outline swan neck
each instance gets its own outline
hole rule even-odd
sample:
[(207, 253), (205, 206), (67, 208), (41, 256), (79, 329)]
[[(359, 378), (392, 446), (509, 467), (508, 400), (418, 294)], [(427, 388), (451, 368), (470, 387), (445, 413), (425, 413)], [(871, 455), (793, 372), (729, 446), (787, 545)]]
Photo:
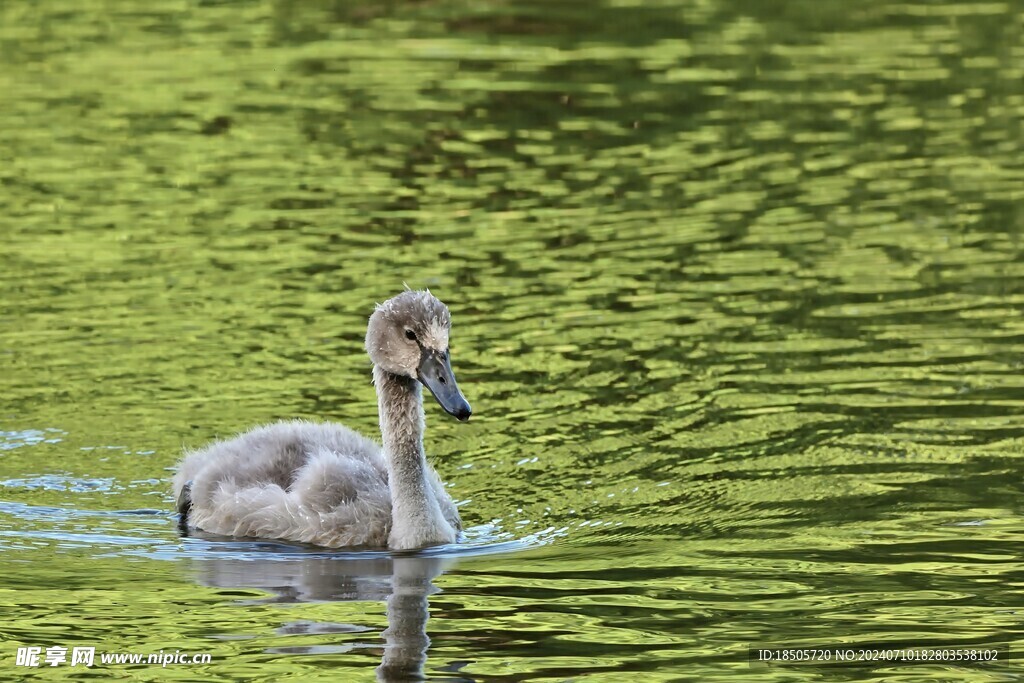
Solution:
[(454, 532), (444, 518), (427, 477), (427, 465), (423, 447), (424, 417), (420, 383), (411, 378), (390, 373), (374, 366), (374, 379), (377, 391), (383, 447), (387, 463), (392, 509), (392, 528), (389, 537), (389, 547), (407, 549), (454, 541)]
[(424, 430), (424, 417), (420, 383), (411, 378), (390, 373), (374, 366), (374, 381), (377, 390), (380, 425), (384, 449), (390, 465), (396, 462), (412, 464), (425, 462), (422, 439)]

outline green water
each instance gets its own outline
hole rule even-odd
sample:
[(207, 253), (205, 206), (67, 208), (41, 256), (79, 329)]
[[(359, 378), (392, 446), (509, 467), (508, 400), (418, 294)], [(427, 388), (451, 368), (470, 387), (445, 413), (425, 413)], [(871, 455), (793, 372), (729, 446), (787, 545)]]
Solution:
[[(543, 2), (46, 1), (0, 5), (0, 678), (353, 681), (423, 676), (455, 681), (1021, 680), (1016, 667), (929, 665), (750, 667), (747, 645), (1009, 644), (1024, 657), (1024, 522), (1021, 518), (1024, 436), (1024, 9), (1018, 2), (661, 1)], [(453, 309), (452, 362), (475, 416), (463, 426), (428, 403), (428, 453), (460, 502), (467, 543), (423, 557), (370, 556), (178, 536), (168, 482), (181, 449), (280, 417), (332, 418), (374, 435), (377, 411), (362, 339), (371, 307), (400, 289), (428, 286)], [(18, 646), (95, 646), (98, 652), (207, 652), (211, 664), (16, 667)]]

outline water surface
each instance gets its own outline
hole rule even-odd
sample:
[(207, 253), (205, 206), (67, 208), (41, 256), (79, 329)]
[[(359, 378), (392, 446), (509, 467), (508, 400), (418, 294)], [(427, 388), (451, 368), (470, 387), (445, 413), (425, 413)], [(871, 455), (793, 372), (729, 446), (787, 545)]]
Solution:
[[(891, 680), (1017, 680), (1013, 669), (954, 666), (749, 668), (748, 644), (1010, 644), (1022, 652), (1024, 329), (1024, 13), (1017, 3), (987, 2), (480, 2), (46, 2), (0, 6), (0, 605), (0, 677), (84, 677), (81, 667), (14, 668), (17, 646), (91, 645), (108, 652), (207, 651), (214, 661), (201, 667), (105, 666), (91, 675), (214, 680), (367, 680), (412, 676), (464, 681)], [(462, 506), (469, 544), (416, 557), (352, 556), (299, 547), (178, 536), (168, 482), (181, 449), (276, 418), (336, 419), (373, 435), (378, 417), (362, 342), (368, 312), (406, 283), (432, 289), (453, 309), (452, 361), (475, 416), (462, 426), (428, 404), (428, 453)]]

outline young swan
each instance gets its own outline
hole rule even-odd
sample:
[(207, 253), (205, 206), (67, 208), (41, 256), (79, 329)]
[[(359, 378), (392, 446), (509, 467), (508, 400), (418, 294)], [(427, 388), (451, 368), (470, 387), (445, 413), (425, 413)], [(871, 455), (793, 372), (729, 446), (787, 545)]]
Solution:
[(368, 546), (410, 549), (455, 542), (462, 526), (459, 514), (435, 471), (426, 461), (423, 446), (424, 417), (420, 385), (425, 385), (445, 410), (461, 421), (469, 420), (472, 409), (459, 390), (450, 365), (448, 349), (450, 313), (444, 304), (428, 292), (406, 291), (378, 306), (370, 318), (365, 345), (373, 364), (383, 447), (340, 424), (293, 421), (266, 425), (185, 455), (173, 482), (183, 529), (188, 525), (216, 534), (281, 539), (331, 547)]

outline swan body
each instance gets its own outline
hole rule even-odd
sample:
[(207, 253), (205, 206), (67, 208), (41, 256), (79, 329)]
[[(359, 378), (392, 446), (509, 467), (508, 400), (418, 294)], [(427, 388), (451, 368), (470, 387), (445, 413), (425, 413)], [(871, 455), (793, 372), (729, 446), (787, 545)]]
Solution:
[(340, 424), (293, 421), (265, 425), (186, 454), (172, 482), (183, 524), (216, 534), (297, 541), (330, 547), (370, 546), (409, 549), (455, 542), (461, 529), (460, 515), (434, 469), (427, 463), (423, 449), (424, 418), (421, 386), (427, 386), (444, 409), (463, 421), (472, 411), (459, 390), (450, 366), (447, 345), (451, 318), (446, 307), (428, 292), (407, 291), (378, 306), (371, 318), (365, 346), (374, 363), (373, 374), (377, 395), (383, 446)]

